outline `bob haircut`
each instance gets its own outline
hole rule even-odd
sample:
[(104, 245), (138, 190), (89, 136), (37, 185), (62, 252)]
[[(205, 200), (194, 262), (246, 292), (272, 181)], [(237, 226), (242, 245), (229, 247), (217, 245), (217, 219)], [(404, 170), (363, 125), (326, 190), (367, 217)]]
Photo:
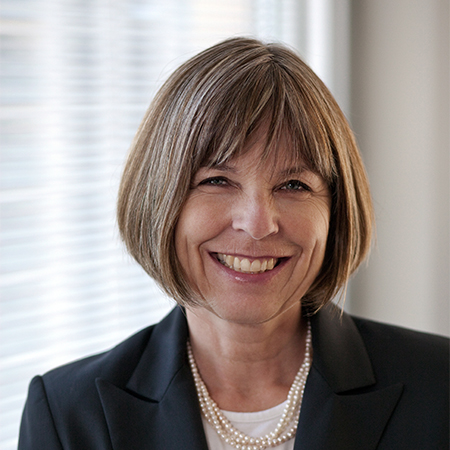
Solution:
[(202, 305), (200, 295), (192, 290), (185, 277), (175, 251), (174, 238), (178, 218), (189, 193), (192, 177), (200, 167), (219, 164), (245, 152), (246, 145), (260, 125), (267, 131), (263, 159), (277, 151), (277, 143), (282, 136), (288, 141), (293, 162), (302, 161), (324, 178), (330, 190), (332, 201), (329, 232), (323, 265), (318, 276), (301, 301), (310, 313), (317, 311), (337, 294), (368, 253), (372, 235), (373, 211), (366, 173), (352, 132), (342, 112), (327, 88), (309, 67), (291, 50), (279, 44), (265, 44), (255, 39), (234, 38), (222, 42), (198, 54), (179, 67), (162, 86), (148, 109), (133, 141), (123, 174), (118, 199), (118, 223), (121, 235), (131, 255), (168, 295), (184, 306)]

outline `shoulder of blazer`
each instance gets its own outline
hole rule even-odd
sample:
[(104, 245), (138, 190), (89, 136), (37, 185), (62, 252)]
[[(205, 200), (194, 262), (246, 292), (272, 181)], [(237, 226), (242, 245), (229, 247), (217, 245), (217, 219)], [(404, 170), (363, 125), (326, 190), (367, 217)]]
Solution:
[[(331, 384), (336, 392), (345, 392), (349, 386), (354, 386), (353, 377), (361, 378), (362, 372), (366, 374), (366, 385), (370, 386), (370, 379), (379, 386), (394, 382), (415, 381), (422, 382), (431, 376), (430, 383), (435, 384), (433, 380), (448, 380), (449, 366), (449, 346), (450, 340), (446, 337), (422, 332), (352, 316), (334, 307), (330, 306), (319, 312), (312, 320), (314, 348), (318, 350), (315, 363)], [(359, 368), (358, 374), (353, 375), (347, 368), (354, 368), (356, 363)]]
[[(39, 410), (30, 411), (31, 405), (38, 405), (44, 395), (55, 429), (64, 448), (71, 448), (76, 441), (76, 448), (91, 449), (110, 448), (106, 443), (110, 438), (101, 397), (98, 390), (98, 383), (108, 384), (124, 391), (128, 391), (128, 385), (138, 367), (142, 367), (146, 355), (165, 347), (162, 341), (173, 339), (186, 340), (187, 326), (180, 308), (175, 308), (168, 316), (159, 323), (145, 328), (108, 351), (82, 359), (54, 369), (40, 377), (36, 377), (31, 384), (27, 402), (28, 415), (39, 415)], [(145, 372), (147, 379), (152, 379), (152, 367), (147, 366)]]
[(160, 334), (172, 335), (173, 339), (180, 335), (185, 341), (187, 334), (187, 325), (183, 326), (184, 318), (180, 319), (180, 308), (174, 308), (163, 320), (140, 331), (126, 339), (110, 350), (78, 360), (56, 368), (42, 376), (48, 391), (55, 389), (65, 392), (70, 392), (72, 396), (78, 391), (81, 397), (86, 393), (81, 392), (83, 387), (91, 385), (97, 378), (102, 378), (118, 386), (125, 388), (144, 355), (153, 349), (149, 346), (150, 341), (157, 341)]
[(386, 444), (386, 448), (396, 448), (401, 449), (418, 448), (449, 449), (449, 339), (444, 337), (362, 319), (353, 319), (365, 343), (379, 386), (386, 386), (400, 381), (404, 387), (401, 398), (384, 433), (383, 440)]
[(380, 323), (365, 319), (355, 318), (353, 319), (364, 342), (379, 385), (400, 381), (406, 386), (402, 399), (403, 403), (409, 399), (415, 403), (415, 410), (427, 410), (426, 405), (433, 403), (433, 410), (439, 414), (448, 410), (449, 386), (449, 370), (450, 340), (445, 337)]
[(142, 330), (128, 338), (110, 350), (78, 360), (56, 368), (43, 375), (43, 379), (47, 386), (71, 391), (73, 394), (74, 388), (81, 388), (84, 383), (88, 383), (98, 377), (105, 377), (109, 379), (114, 383), (123, 384), (127, 382), (134, 368), (138, 363), (149, 341), (155, 327), (155, 324)]
[(330, 305), (311, 318), (313, 345), (313, 363), (305, 390), (295, 448), (347, 450), (400, 449), (420, 448), (448, 449), (448, 339), (353, 317)]
[[(437, 363), (437, 367), (449, 369), (446, 364), (449, 359), (449, 355), (450, 339), (447, 337), (382, 323), (357, 317), (352, 317), (364, 342), (371, 356), (376, 359), (376, 353), (384, 353), (384, 357), (388, 356), (398, 361), (400, 365), (404, 366), (408, 360), (415, 362), (415, 367), (419, 366)], [(384, 347), (385, 351), (381, 351)]]

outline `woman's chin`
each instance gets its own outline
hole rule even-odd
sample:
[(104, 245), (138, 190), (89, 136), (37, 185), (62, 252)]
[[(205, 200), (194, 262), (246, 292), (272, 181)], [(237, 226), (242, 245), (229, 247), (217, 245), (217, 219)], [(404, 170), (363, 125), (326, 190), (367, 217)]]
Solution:
[(261, 325), (282, 317), (288, 311), (293, 315), (297, 310), (299, 314), (301, 307), (298, 301), (282, 305), (274, 305), (273, 303), (264, 305), (260, 301), (256, 302), (248, 299), (244, 300), (243, 299), (233, 302), (228, 301), (224, 304), (223, 302), (209, 302), (203, 309), (207, 316), (211, 314), (217, 318), (231, 324), (247, 325), (251, 326)]

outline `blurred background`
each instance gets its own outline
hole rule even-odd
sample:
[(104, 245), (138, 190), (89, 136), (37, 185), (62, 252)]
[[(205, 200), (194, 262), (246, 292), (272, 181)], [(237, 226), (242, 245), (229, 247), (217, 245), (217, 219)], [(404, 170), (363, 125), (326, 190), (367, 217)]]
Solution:
[(0, 449), (16, 449), (20, 416), (30, 378), (62, 363), (109, 348), (137, 330), (159, 320), (173, 305), (126, 254), (118, 236), (114, 215), (117, 188), (127, 150), (140, 121), (155, 91), (175, 67), (197, 52), (225, 38), (236, 35), (250, 35), (289, 44), (314, 68), (336, 97), (356, 133), (369, 174), (377, 215), (377, 239), (370, 260), (351, 282), (344, 308), (355, 314), (424, 331), (449, 336), (449, 0), (121, 0), (2, 0), (0, 4), (0, 116), (1, 138), (0, 183), (1, 318)]

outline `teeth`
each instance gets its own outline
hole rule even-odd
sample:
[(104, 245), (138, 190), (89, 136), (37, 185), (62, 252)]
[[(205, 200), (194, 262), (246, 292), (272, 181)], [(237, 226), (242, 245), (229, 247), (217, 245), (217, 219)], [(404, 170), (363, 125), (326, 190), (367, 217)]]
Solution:
[(255, 259), (251, 263), (249, 259), (245, 258), (241, 260), (239, 258), (229, 255), (218, 253), (217, 256), (219, 261), (227, 267), (239, 272), (248, 273), (262, 273), (269, 270), (273, 269), (277, 262), (277, 259), (273, 258), (261, 260)]
[[(250, 262), (248, 259), (244, 258), (240, 263), (240, 270), (243, 272), (250, 272), (251, 263)], [(236, 266), (236, 260), (238, 260), (238, 258), (235, 258), (235, 268)]]
[[(232, 267), (234, 262), (234, 257), (230, 255), (226, 255), (225, 260), (225, 262), (228, 267)], [(224, 259), (220, 258), (218, 259), (222, 260)]]
[(251, 272), (256, 273), (260, 272), (261, 268), (261, 264), (259, 260), (255, 260), (251, 263), (250, 270)]

